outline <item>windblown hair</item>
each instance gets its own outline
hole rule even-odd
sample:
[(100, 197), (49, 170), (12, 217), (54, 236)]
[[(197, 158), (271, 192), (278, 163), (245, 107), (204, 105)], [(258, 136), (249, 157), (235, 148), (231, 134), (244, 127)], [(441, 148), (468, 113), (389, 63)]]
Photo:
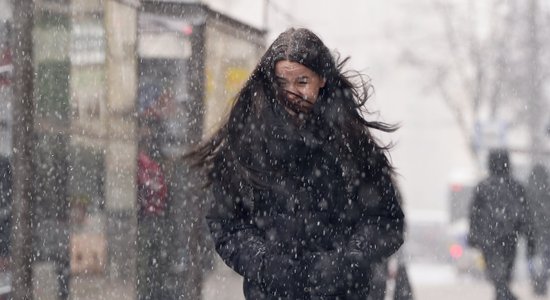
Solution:
[(281, 104), (278, 100), (280, 96), (274, 71), (276, 63), (282, 60), (286, 60), (304, 65), (325, 80), (325, 85), (319, 90), (319, 97), (312, 110), (307, 115), (308, 123), (317, 129), (318, 136), (334, 146), (338, 153), (352, 160), (354, 164), (368, 163), (375, 159), (377, 165), (376, 169), (391, 173), (393, 169), (385, 154), (390, 146), (383, 146), (372, 136), (370, 129), (376, 129), (385, 132), (393, 132), (397, 127), (382, 122), (368, 121), (363, 117), (369, 115), (365, 105), (373, 90), (371, 83), (358, 73), (344, 72), (343, 67), (349, 58), (341, 60), (334, 57), (318, 36), (306, 29), (297, 29), (291, 28), (284, 32), (270, 45), (244, 86), (236, 96), (236, 101), (225, 124), (208, 140), (202, 144), (186, 157), (193, 159), (194, 165), (206, 168), (210, 177), (214, 172), (215, 161), (222, 155), (224, 160), (230, 162), (233, 170), (241, 174), (234, 174), (251, 181), (259, 177), (254, 174), (262, 171), (251, 167), (250, 157), (255, 155), (250, 151), (259, 151), (253, 144), (259, 140), (266, 139), (265, 135), (270, 129), (272, 120), (265, 118), (266, 112)]

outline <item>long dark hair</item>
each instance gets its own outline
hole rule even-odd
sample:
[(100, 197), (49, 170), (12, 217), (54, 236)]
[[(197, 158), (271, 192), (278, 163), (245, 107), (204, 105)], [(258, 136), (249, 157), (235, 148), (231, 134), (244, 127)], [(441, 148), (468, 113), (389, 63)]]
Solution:
[[(372, 136), (370, 129), (376, 129), (385, 132), (393, 132), (397, 127), (382, 122), (368, 121), (363, 117), (370, 115), (364, 105), (372, 93), (372, 84), (359, 73), (344, 72), (343, 67), (349, 58), (341, 60), (334, 57), (318, 36), (307, 29), (297, 29), (291, 28), (280, 34), (267, 50), (243, 87), (236, 96), (235, 103), (226, 122), (216, 133), (187, 156), (192, 159), (195, 165), (206, 168), (210, 179), (220, 172), (218, 162), (230, 168), (231, 175), (257, 185), (260, 177), (258, 173), (265, 171), (265, 164), (256, 164), (252, 161), (257, 152), (264, 151), (256, 145), (259, 140), (267, 140), (266, 135), (274, 135), (268, 131), (274, 118), (265, 118), (267, 113), (281, 106), (274, 70), (277, 62), (284, 60), (300, 63), (316, 73), (325, 80), (325, 84), (319, 92), (319, 97), (312, 110), (307, 116), (309, 124), (316, 128), (315, 132), (318, 139), (323, 139), (354, 165), (369, 165), (368, 169), (391, 173), (393, 169), (386, 155), (389, 146), (383, 145)], [(279, 115), (284, 121), (284, 113)]]

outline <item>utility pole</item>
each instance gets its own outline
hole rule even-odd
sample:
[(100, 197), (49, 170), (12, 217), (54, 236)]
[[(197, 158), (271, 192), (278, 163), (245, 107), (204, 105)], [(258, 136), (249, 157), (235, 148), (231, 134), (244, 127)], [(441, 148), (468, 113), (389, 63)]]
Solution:
[(528, 126), (531, 138), (530, 142), (531, 164), (533, 165), (542, 160), (542, 140), (544, 132), (542, 124), (542, 114), (546, 109), (543, 100), (541, 89), (540, 51), (539, 30), (539, 0), (530, 0), (528, 6), (528, 45), (527, 44), (529, 54), (527, 58), (528, 75), (527, 88), (527, 104), (528, 106), (527, 111), (529, 116), (528, 121)]
[(33, 45), (32, 40), (34, 0), (19, 0), (13, 2), (13, 30), (12, 41), (14, 73), (13, 122), (13, 170), (13, 223), (11, 257), (12, 257), (11, 266), (13, 277), (13, 300), (31, 300), (32, 296), (31, 211), (32, 180), (33, 128), (34, 124), (33, 81)]

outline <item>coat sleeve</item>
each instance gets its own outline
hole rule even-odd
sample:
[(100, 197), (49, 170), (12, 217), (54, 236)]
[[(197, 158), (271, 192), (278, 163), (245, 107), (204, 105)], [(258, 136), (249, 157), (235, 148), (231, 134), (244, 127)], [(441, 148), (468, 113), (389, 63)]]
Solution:
[(232, 194), (219, 183), (215, 182), (212, 184), (213, 198), (209, 211), (207, 213), (206, 218), (217, 252), (227, 265), (235, 271), (244, 277), (253, 280), (261, 281), (260, 274), (264, 255), (266, 251), (265, 241), (261, 233), (251, 220), (250, 216), (245, 207), (244, 202), (240, 196)]
[(484, 189), (481, 185), (477, 185), (474, 189), (472, 200), (470, 207), (469, 214), (469, 227), (467, 239), (467, 243), (471, 246), (476, 248), (481, 247), (482, 242), (483, 238), (482, 237), (483, 219), (481, 215), (483, 203), (484, 202), (483, 197), (484, 194), (483, 189)]
[(383, 172), (382, 176), (372, 183), (363, 185), (359, 188), (357, 196), (359, 202), (362, 206), (363, 210), (360, 220), (356, 226), (355, 230), (350, 239), (346, 251), (348, 256), (352, 262), (358, 264), (364, 263), (371, 264), (391, 255), (399, 249), (403, 242), (404, 215), (400, 205), (400, 195), (389, 173)]

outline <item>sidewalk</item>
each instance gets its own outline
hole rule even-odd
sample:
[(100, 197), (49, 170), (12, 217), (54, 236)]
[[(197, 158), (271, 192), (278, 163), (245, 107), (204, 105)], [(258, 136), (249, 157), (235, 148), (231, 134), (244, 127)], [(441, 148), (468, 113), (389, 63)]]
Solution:
[[(121, 300), (135, 300), (134, 288), (127, 283), (109, 280), (107, 277), (102, 275), (74, 275), (71, 280), (70, 300), (95, 300), (100, 299), (108, 300), (112, 299)], [(34, 269), (33, 288), (34, 300), (57, 300), (57, 292), (58, 284), (53, 263), (41, 263), (35, 265)]]
[[(488, 283), (483, 281), (471, 282), (467, 282), (463, 281), (452, 284), (432, 286), (426, 285), (418, 285), (413, 287), (415, 292), (415, 299), (422, 300), (442, 299), (451, 300), (460, 300), (464, 299), (475, 300), (490, 300), (494, 299), (494, 295), (493, 288)], [(518, 299), (525, 300), (535, 300), (550, 299), (549, 297), (536, 297), (532, 292), (527, 282), (521, 281), (523, 282), (514, 282), (512, 285), (512, 289)]]
[[(461, 300), (465, 299), (472, 300), (492, 300), (494, 296), (492, 287), (486, 280), (463, 277), (457, 277), (449, 273), (449, 268), (443, 266), (438, 268), (429, 267), (413, 268), (411, 279), (415, 296), (415, 300)], [(218, 264), (216, 268), (205, 280), (203, 288), (203, 300), (244, 300), (242, 289), (242, 278), (224, 265)], [(518, 299), (525, 300), (535, 300), (550, 299), (550, 294), (546, 297), (534, 297), (528, 281), (524, 280), (519, 280), (512, 283), (512, 288)], [(389, 290), (392, 288), (390, 283)]]
[[(416, 300), (460, 300), (464, 299), (473, 300), (492, 300), (494, 296), (492, 286), (486, 280), (460, 276), (454, 276), (446, 266), (411, 266), (410, 271), (411, 281)], [(121, 282), (113, 282), (102, 276), (73, 276), (71, 300), (91, 300), (102, 299), (135, 300), (135, 295), (132, 293), (133, 289)], [(206, 277), (203, 284), (203, 300), (244, 300), (242, 289), (242, 278), (218, 260), (215, 269)], [(535, 297), (527, 280), (518, 280), (512, 283), (512, 288), (519, 300), (533, 300), (550, 299), (550, 294), (546, 297)], [(44, 281), (37, 288), (46, 288), (46, 290), (42, 289), (41, 294), (37, 295), (36, 300), (45, 300), (54, 299), (52, 288), (55, 283), (55, 278), (43, 276)], [(389, 286), (390, 294), (392, 287), (390, 282)], [(39, 272), (52, 271), (43, 269)]]
[(244, 300), (244, 297), (242, 289), (242, 277), (223, 264), (220, 260), (217, 260), (215, 269), (203, 282), (203, 300)]

